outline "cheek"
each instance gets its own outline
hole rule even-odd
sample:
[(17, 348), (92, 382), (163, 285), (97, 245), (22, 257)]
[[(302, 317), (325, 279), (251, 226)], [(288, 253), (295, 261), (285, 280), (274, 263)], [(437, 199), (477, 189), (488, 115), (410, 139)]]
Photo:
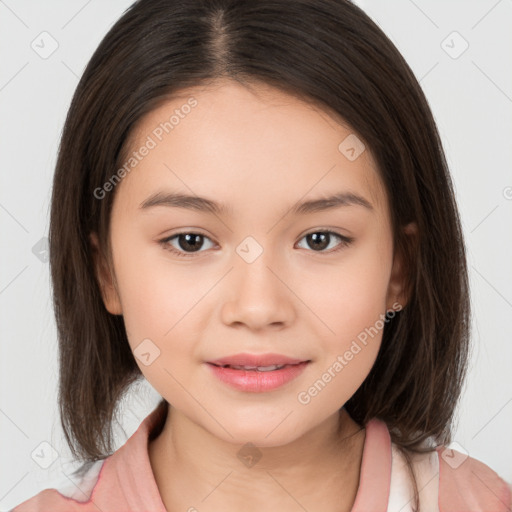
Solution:
[[(326, 388), (326, 392), (315, 398), (317, 408), (328, 405), (334, 407), (350, 398), (360, 386), (372, 368), (380, 347), (384, 323), (381, 317), (386, 312), (386, 297), (391, 261), (390, 248), (374, 240), (354, 251), (337, 266), (330, 268), (325, 277), (309, 288), (308, 305), (322, 320), (318, 338), (318, 350), (319, 362), (315, 376), (319, 383), (317, 389)], [(311, 393), (319, 392), (314, 388)]]
[(175, 404), (186, 403), (186, 397), (180, 384), (187, 381), (190, 362), (194, 357), (194, 327), (197, 322), (197, 316), (200, 312), (201, 299), (211, 287), (211, 276), (202, 276), (194, 269), (170, 263), (164, 255), (155, 257), (155, 250), (129, 254), (131, 258), (118, 261), (118, 277), (124, 320), (130, 346), (136, 362), (145, 378), (157, 391)]
[(311, 310), (320, 312), (322, 323), (318, 330), (316, 351), (317, 361), (315, 372), (297, 397), (299, 404), (308, 406), (312, 416), (326, 410), (336, 410), (352, 396), (362, 384), (374, 365), (381, 343), (384, 324), (380, 316), (385, 313), (385, 297), (386, 283), (382, 276), (386, 272), (374, 260), (375, 268), (372, 272), (356, 272), (354, 267), (352, 272), (331, 273), (323, 288), (323, 294), (319, 290), (316, 295), (311, 294)]
[(341, 341), (357, 336), (361, 331), (375, 323), (381, 313), (385, 313), (387, 289), (389, 280), (389, 263), (385, 253), (377, 251), (369, 246), (367, 250), (354, 251), (338, 264), (328, 268), (324, 276), (320, 274), (311, 275), (308, 288), (303, 291), (303, 297), (307, 297), (306, 303), (318, 316), (325, 325), (325, 332), (330, 333), (332, 337)]
[(168, 344), (193, 317), (195, 308), (211, 286), (211, 279), (207, 276), (202, 277), (196, 268), (169, 262), (164, 249), (150, 247), (137, 252), (131, 251), (129, 258), (119, 257), (117, 263), (117, 274), (125, 324), (132, 347), (145, 338), (150, 338), (160, 346)]

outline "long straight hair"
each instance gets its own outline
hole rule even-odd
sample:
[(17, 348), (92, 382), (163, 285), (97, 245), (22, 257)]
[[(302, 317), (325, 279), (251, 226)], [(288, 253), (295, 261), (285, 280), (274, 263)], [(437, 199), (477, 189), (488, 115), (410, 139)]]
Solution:
[[(95, 273), (89, 235), (97, 232), (105, 260), (110, 262), (109, 225), (115, 189), (99, 200), (96, 193), (122, 165), (127, 143), (137, 122), (163, 101), (191, 87), (227, 78), (243, 84), (265, 83), (340, 116), (372, 152), (389, 199), (394, 248), (404, 256), (410, 300), (385, 326), (377, 360), (366, 379), (344, 407), (361, 427), (374, 416), (387, 423), (393, 441), (405, 455), (413, 477), (409, 453), (431, 451), (437, 445), (451, 443), (454, 414), (466, 373), (469, 345), (469, 294), (464, 242), (451, 179), (437, 128), (427, 101), (413, 73), (393, 43), (362, 10), (347, 0), (140, 0), (134, 3), (110, 29), (89, 61), (74, 94), (64, 126), (53, 183), (50, 226), (50, 261), (60, 358), (59, 405), (63, 430), (74, 457), (89, 462), (112, 454), (112, 424), (119, 401), (133, 382), (142, 378), (128, 342), (122, 316), (111, 315), (104, 307)], [(418, 225), (416, 244), (401, 229), (411, 221)], [(416, 510), (419, 502), (416, 482), (414, 478)]]

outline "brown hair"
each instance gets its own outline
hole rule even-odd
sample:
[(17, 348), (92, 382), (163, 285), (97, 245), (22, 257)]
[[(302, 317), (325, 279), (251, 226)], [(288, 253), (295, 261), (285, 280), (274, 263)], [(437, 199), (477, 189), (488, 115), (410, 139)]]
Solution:
[[(420, 453), (451, 442), (453, 417), (465, 377), (469, 345), (469, 295), (464, 242), (452, 184), (437, 128), (425, 97), (409, 66), (385, 34), (360, 8), (344, 0), (141, 0), (133, 4), (107, 33), (87, 65), (71, 103), (63, 131), (53, 185), (50, 231), (50, 259), (60, 358), (59, 405), (64, 433), (74, 456), (91, 462), (112, 453), (112, 422), (117, 403), (133, 382), (142, 377), (128, 343), (122, 316), (110, 315), (104, 306), (95, 273), (89, 235), (97, 232), (105, 260), (110, 262), (109, 221), (115, 189), (99, 201), (94, 194), (121, 166), (123, 153), (136, 123), (158, 104), (185, 89), (226, 77), (246, 85), (260, 81), (318, 105), (342, 117), (371, 151), (388, 194), (395, 249), (405, 256), (409, 304), (385, 325), (381, 347), (375, 363), (365, 381), (344, 407), (361, 426), (374, 416), (387, 423), (393, 441), (408, 459), (406, 449)], [(415, 244), (401, 229), (411, 221), (419, 227)], [(419, 497), (415, 481), (416, 509)], [(427, 446), (428, 437), (436, 444)]]

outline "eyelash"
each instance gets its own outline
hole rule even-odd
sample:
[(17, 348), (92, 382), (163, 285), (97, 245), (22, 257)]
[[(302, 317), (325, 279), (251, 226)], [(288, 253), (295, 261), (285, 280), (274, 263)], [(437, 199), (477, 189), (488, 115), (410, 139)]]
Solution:
[[(203, 236), (205, 238), (210, 238), (203, 234), (194, 232), (184, 231), (172, 235), (161, 240), (158, 241), (164, 249), (180, 257), (190, 258), (195, 256), (196, 254), (205, 251), (198, 251), (190, 253), (180, 251), (168, 244), (173, 239), (181, 235), (190, 234)], [(311, 251), (311, 252), (331, 254), (337, 252), (350, 245), (354, 241), (354, 237), (348, 237), (331, 230), (316, 230), (305, 234), (301, 239), (305, 238), (309, 235), (319, 233), (326, 233), (330, 235), (333, 235), (339, 238), (341, 242), (334, 250), (326, 251)]]

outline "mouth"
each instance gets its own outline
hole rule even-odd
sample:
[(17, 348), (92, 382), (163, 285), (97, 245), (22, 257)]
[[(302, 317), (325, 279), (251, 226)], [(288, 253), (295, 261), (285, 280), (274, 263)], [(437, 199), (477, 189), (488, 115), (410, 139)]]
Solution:
[(275, 390), (292, 381), (300, 375), (312, 361), (310, 360), (291, 360), (291, 362), (282, 362), (271, 364), (268, 361), (255, 363), (249, 363), (241, 364), (239, 359), (232, 363), (224, 361), (208, 362), (207, 365), (211, 370), (212, 374), (223, 383), (240, 391), (255, 393), (260, 393)]
[(238, 369), (268, 371), (272, 371), (281, 367), (298, 364), (305, 362), (310, 362), (310, 360), (294, 358), (279, 354), (270, 353), (260, 354), (239, 353), (211, 361), (208, 361), (209, 364), (222, 367), (229, 367)]
[(292, 364), (273, 365), (263, 366), (256, 366), (234, 365), (228, 365), (230, 364), (220, 365), (212, 363), (207, 363), (220, 368), (229, 368), (235, 370), (266, 372), (280, 370), (284, 368), (293, 366), (297, 366), (301, 364), (309, 362), (310, 361), (304, 361), (304, 362)]

